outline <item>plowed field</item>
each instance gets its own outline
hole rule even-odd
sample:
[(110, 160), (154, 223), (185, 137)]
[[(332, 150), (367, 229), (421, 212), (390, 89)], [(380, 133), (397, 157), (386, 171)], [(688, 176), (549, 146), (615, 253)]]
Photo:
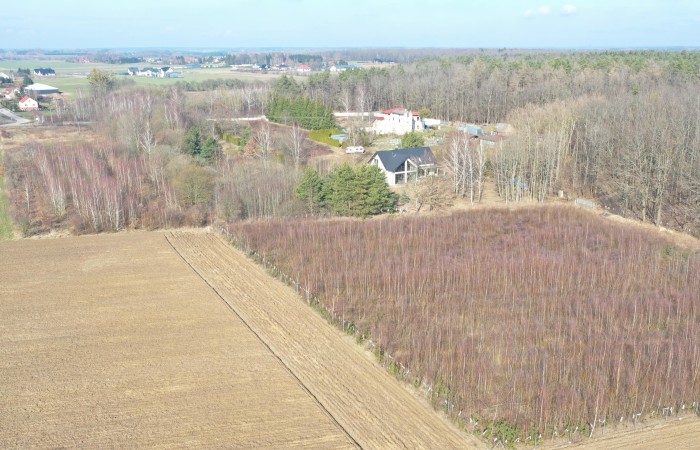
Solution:
[(200, 233), (132, 233), (45, 240), (26, 240), (0, 243), (0, 448), (57, 447), (102, 448), (142, 447), (309, 448), (457, 448), (484, 446), (474, 439), (458, 432), (304, 304), (291, 289), (273, 279), (215, 235)]

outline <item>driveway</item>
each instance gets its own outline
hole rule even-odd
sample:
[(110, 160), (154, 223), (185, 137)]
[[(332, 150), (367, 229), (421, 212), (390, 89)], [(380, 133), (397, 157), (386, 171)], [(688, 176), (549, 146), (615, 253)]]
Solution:
[(28, 124), (31, 123), (31, 120), (20, 117), (15, 114), (9, 110), (5, 108), (0, 108), (0, 115), (1, 115), (15, 122), (11, 123), (0, 125), (0, 127), (10, 127)]

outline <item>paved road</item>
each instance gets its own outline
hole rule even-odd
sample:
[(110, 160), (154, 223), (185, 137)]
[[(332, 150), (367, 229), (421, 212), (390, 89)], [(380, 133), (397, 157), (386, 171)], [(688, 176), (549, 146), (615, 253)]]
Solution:
[(9, 119), (14, 121), (14, 123), (5, 124), (0, 126), (1, 127), (10, 127), (24, 125), (32, 122), (31, 120), (20, 117), (15, 114), (9, 110), (4, 108), (0, 108), (0, 115), (4, 116)]

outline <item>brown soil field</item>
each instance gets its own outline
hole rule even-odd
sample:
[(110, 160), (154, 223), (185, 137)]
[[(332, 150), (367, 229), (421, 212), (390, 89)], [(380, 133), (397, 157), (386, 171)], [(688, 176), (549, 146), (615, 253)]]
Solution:
[(640, 425), (635, 429), (617, 430), (598, 435), (592, 439), (572, 444), (564, 443), (558, 443), (554, 445), (543, 445), (542, 449), (609, 450), (625, 450), (629, 449), (640, 450), (675, 449), (695, 449), (700, 448), (700, 419), (691, 416), (680, 419), (661, 420), (644, 426)]
[(213, 234), (139, 232), (42, 240), (21, 240), (0, 243), (0, 434), (0, 448), (119, 448), (124, 447), (187, 448), (449, 448), (484, 447), (473, 437), (463, 435), (373, 361), (367, 354), (308, 307), (294, 292)]

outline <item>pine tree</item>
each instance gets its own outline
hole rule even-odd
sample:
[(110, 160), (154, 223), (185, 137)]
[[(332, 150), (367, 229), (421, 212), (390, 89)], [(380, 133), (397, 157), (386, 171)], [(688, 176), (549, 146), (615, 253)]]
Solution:
[(200, 155), (202, 159), (205, 163), (210, 164), (218, 160), (221, 155), (221, 146), (214, 137), (208, 137), (201, 147), (201, 151)]
[(200, 155), (202, 148), (202, 140), (200, 130), (196, 127), (192, 127), (187, 134), (184, 141), (183, 146), (183, 152), (192, 156), (195, 157)]
[(324, 206), (324, 181), (315, 169), (309, 168), (304, 173), (296, 190), (296, 195), (298, 199), (307, 202), (309, 212), (313, 213), (318, 211)]

